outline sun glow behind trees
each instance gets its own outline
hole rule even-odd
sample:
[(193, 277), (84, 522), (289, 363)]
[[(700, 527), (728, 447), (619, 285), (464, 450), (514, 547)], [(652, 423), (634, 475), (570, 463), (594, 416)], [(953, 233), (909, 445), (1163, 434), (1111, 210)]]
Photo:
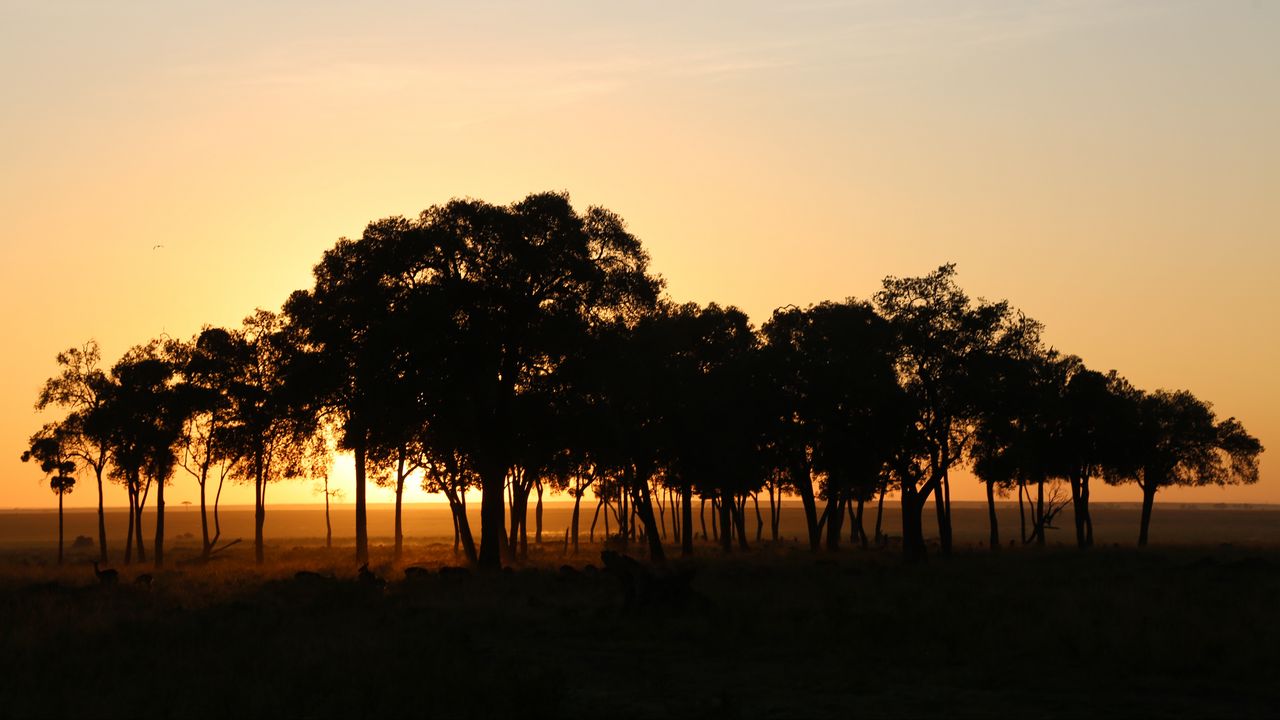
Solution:
[[(759, 325), (780, 305), (873, 294), (882, 275), (917, 276), (945, 260), (958, 260), (971, 294), (1009, 298), (1048, 325), (1047, 339), (1105, 368), (1118, 367), (1143, 388), (1190, 386), (1267, 439), (1280, 427), (1279, 343), (1274, 335), (1278, 228), (1271, 189), (1280, 184), (1277, 9), (1272, 3), (985, 3), (917, 5), (876, 2), (627, 7), (564, 3), (532, 9), (513, 4), (407, 6), (298, 12), (296, 6), (253, 3), (7, 4), (1, 12), (0, 72), (11, 112), (0, 119), (8, 143), (0, 172), (0, 217), (4, 218), (0, 288), (9, 312), (0, 405), (4, 505), (44, 506), (49, 492), (16, 459), (32, 426), (30, 389), (54, 371), (52, 355), (72, 342), (95, 336), (113, 359), (144, 336), (191, 337), (205, 322), (231, 327), (252, 307), (276, 307), (288, 292), (309, 282), (309, 267), (337, 235), (358, 233), (367, 219), (409, 212), (456, 194), (510, 202), (532, 188), (563, 188), (622, 213), (646, 242), (675, 299), (736, 303)], [(1172, 493), (1181, 500), (1275, 501), (1271, 482), (1225, 494), (1209, 490)], [(285, 485), (280, 500), (315, 501), (308, 487)], [(58, 267), (59, 293), (51, 296), (40, 268)], [(84, 488), (66, 498), (70, 507), (95, 504)], [(349, 460), (335, 467), (334, 483), (350, 484)], [(954, 489), (977, 499), (982, 486), (966, 481)], [(228, 497), (248, 504), (252, 493), (233, 485)], [(1100, 486), (1095, 498), (1131, 499)]]

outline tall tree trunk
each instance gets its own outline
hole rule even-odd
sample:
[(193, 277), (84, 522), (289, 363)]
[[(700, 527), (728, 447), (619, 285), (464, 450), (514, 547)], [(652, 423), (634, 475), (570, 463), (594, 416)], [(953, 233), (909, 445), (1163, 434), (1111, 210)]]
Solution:
[(136, 497), (136, 491), (126, 479), (126, 488), (128, 496), (128, 521), (126, 537), (126, 545), (124, 562), (127, 566), (132, 563)]
[(1028, 540), (1026, 529), (1026, 522), (1023, 496), (1025, 488), (1025, 482), (1020, 478), (1018, 481), (1018, 495), (1020, 522), (1020, 535), (1022, 544), (1027, 544)]
[(98, 504), (97, 510), (99, 543), (99, 562), (105, 565), (108, 561), (107, 538), (106, 534), (104, 502), (102, 474), (103, 470), (103, 465), (95, 465), (95, 473), (97, 482)]
[(844, 502), (839, 492), (829, 487), (828, 492), (830, 496), (827, 501), (827, 505), (824, 515), (826, 519), (826, 550), (830, 552), (838, 551), (840, 542), (840, 532), (843, 524)]
[(58, 545), (57, 564), (62, 566), (64, 555), (64, 530), (63, 507), (63, 492), (59, 489), (58, 496)]
[(574, 494), (574, 504), (571, 519), (571, 533), (573, 553), (576, 555), (578, 551), (579, 541), (580, 505), (582, 492), (586, 489), (583, 488)]
[(919, 492), (913, 489), (909, 489), (904, 484), (901, 500), (903, 542), (904, 557), (910, 561), (918, 561), (926, 558), (927, 552), (923, 537), (923, 515), (924, 507), (927, 501), (927, 495), (922, 497)]
[(146, 498), (145, 494), (140, 493), (138, 499), (136, 510), (136, 518), (134, 523), (135, 541), (137, 552), (137, 560), (140, 562), (146, 562), (146, 556), (145, 547), (143, 539), (143, 525), (142, 521)]
[(1093, 530), (1090, 505), (1090, 479), (1088, 475), (1082, 476), (1082, 504), (1085, 526), (1085, 547), (1092, 547), (1094, 543), (1093, 536)]
[(864, 551), (868, 545), (868, 538), (864, 528), (864, 508), (865, 504), (864, 500), (860, 497), (857, 502), (856, 513), (853, 519), (855, 526), (857, 536)]
[(1046, 531), (1045, 527), (1046, 521), (1044, 507), (1044, 478), (1040, 476), (1037, 480), (1036, 526), (1037, 540), (1037, 546), (1044, 546), (1046, 543)]
[(994, 552), (999, 550), (1000, 544), (997, 514), (996, 511), (994, 489), (994, 482), (989, 479), (986, 483), (986, 495), (988, 507), (989, 525), (989, 544), (990, 550)]
[(732, 516), (736, 535), (737, 535), (740, 550), (745, 551), (749, 549), (747, 537), (745, 530), (746, 495), (744, 494), (733, 500), (734, 504)]
[(643, 525), (649, 550), (651, 562), (657, 564), (664, 563), (665, 555), (654, 514), (647, 479), (636, 478), (635, 489), (637, 496), (634, 501), (640, 521)]
[(465, 499), (459, 503), (453, 506), (456, 522), (464, 553), (471, 565), (478, 565), (478, 556), (465, 505)]
[(535, 512), (535, 543), (541, 545), (542, 541), (543, 521), (543, 496), (544, 488), (540, 478), (536, 482), (536, 488), (537, 496)]
[(163, 567), (165, 519), (164, 477), (160, 475), (157, 479), (156, 520), (154, 547), (154, 567), (159, 568)]
[(593, 514), (593, 518), (589, 530), (589, 541), (594, 543), (594, 532), (604, 501), (603, 497), (598, 497), (596, 508)]
[(815, 497), (813, 491), (811, 475), (807, 467), (797, 467), (792, 469), (792, 482), (802, 500), (809, 538), (810, 549), (815, 552), (819, 550), (821, 543)]
[(330, 511), (330, 498), (328, 477), (327, 472), (324, 478), (325, 508), (326, 532), (326, 549), (332, 549), (332, 529)]
[(355, 483), (355, 546), (356, 562), (360, 564), (367, 564), (369, 559), (366, 505), (366, 445), (364, 437), (359, 437), (356, 441), (353, 451), (354, 457)]
[(760, 506), (758, 500), (758, 492), (752, 494), (753, 505), (757, 521), (756, 530), (756, 542), (758, 543), (762, 541), (763, 533), (764, 521), (760, 510)]
[(706, 524), (706, 497), (700, 497), (700, 507), (699, 512), (703, 538), (704, 542), (710, 538)]
[(488, 466), (485, 472), (481, 474), (482, 494), (481, 521), (481, 544), (476, 564), (478, 568), (485, 570), (499, 570), (502, 565), (502, 557), (505, 534), (504, 491), (507, 468), (495, 463)]
[(949, 475), (949, 471), (944, 471), (940, 488), (935, 490), (939, 495), (941, 501), (940, 546), (941, 551), (945, 556), (951, 553), (953, 543)]
[(692, 487), (690, 483), (684, 483), (681, 488), (681, 530), (682, 556), (688, 557), (693, 555), (692, 495)]
[(1085, 549), (1085, 519), (1082, 504), (1081, 481), (1078, 473), (1072, 472), (1069, 477), (1072, 499), (1073, 518), (1078, 549)]
[(265, 474), (263, 463), (260, 459), (255, 469), (255, 538), (254, 542), (255, 560), (257, 564), (265, 563), (264, 538), (265, 510), (264, 504), (265, 490)]
[(394, 520), (393, 561), (399, 561), (403, 553), (402, 496), (403, 498), (404, 483), (407, 473), (405, 472), (406, 454), (405, 448), (401, 446), (397, 452)]
[(1155, 494), (1158, 484), (1148, 479), (1142, 486), (1143, 494), (1143, 500), (1140, 529), (1138, 544), (1139, 547), (1145, 547), (1148, 543), (1149, 527)]
[(201, 556), (206, 559), (210, 557), (212, 546), (210, 540), (206, 498), (207, 469), (202, 469), (202, 477), (198, 479), (202, 538), (202, 549)]

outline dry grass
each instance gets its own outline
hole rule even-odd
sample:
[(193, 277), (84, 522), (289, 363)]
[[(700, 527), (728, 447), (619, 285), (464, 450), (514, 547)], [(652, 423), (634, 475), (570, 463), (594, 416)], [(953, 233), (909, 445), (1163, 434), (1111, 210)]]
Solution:
[[(142, 568), (123, 568), (120, 587), (98, 587), (87, 566), (52, 567), (30, 552), (0, 556), (0, 671), (0, 705), (8, 716), (423, 716), (812, 717), (958, 715), (1104, 716), (1271, 715), (1279, 698), (1271, 653), (1280, 637), (1273, 604), (1280, 587), (1280, 552), (1273, 549), (1225, 547), (1152, 550), (1006, 550), (994, 557), (974, 549), (906, 567), (893, 552), (856, 552), (815, 556), (789, 543), (724, 557), (705, 545), (694, 560), (673, 565), (694, 573), (695, 602), (626, 607), (616, 579), (606, 575), (560, 575), (560, 546), (548, 546), (517, 572), (402, 582), (404, 564), (458, 564), (448, 544), (414, 543), (402, 563), (390, 563), (390, 548), (375, 547), (372, 567), (391, 582), (381, 588), (358, 582), (351, 549), (283, 542), (269, 548), (267, 565), (253, 565), (249, 548), (237, 547), (213, 563), (190, 563), (193, 547), (176, 546), (171, 564), (146, 588), (129, 582)], [(299, 568), (334, 576), (332, 580), (296, 580)], [(579, 566), (596, 557), (593, 547), (574, 562)]]

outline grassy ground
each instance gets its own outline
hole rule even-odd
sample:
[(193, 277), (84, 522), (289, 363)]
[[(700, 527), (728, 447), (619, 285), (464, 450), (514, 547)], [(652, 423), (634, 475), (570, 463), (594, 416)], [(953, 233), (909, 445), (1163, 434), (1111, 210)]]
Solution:
[[(237, 548), (210, 564), (182, 563), (191, 550), (173, 549), (174, 562), (147, 587), (131, 582), (144, 568), (123, 569), (119, 587), (100, 587), (82, 561), (58, 570), (44, 557), (10, 549), (0, 558), (0, 716), (342, 717), (375, 715), (437, 717), (703, 717), (1080, 716), (1273, 716), (1280, 698), (1274, 653), (1280, 633), (1274, 610), (1280, 591), (1280, 550), (1252, 547), (1066, 550), (1004, 549), (997, 557), (973, 548), (917, 566), (904, 566), (895, 552), (873, 551), (814, 556), (790, 544), (725, 557), (705, 546), (695, 560), (671, 565), (692, 575), (692, 598), (652, 595), (627, 605), (617, 578), (608, 574), (561, 574), (559, 546), (534, 555), (524, 569), (490, 576), (430, 577), (406, 582), (385, 547), (376, 549), (374, 567), (389, 581), (384, 588), (357, 582), (349, 549), (281, 545), (270, 549), (270, 563), (258, 568)], [(409, 548), (405, 564), (456, 564), (449, 547), (423, 543)], [(294, 579), (303, 568), (333, 575), (333, 579)], [(573, 564), (598, 563), (598, 548), (583, 552)]]

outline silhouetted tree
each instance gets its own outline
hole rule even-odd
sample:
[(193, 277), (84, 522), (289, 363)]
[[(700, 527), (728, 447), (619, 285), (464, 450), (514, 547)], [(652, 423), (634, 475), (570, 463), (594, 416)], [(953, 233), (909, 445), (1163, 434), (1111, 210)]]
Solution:
[(914, 427), (896, 445), (899, 451), (893, 465), (901, 491), (904, 551), (913, 558), (924, 555), (923, 511), (930, 494), (935, 498), (942, 551), (948, 552), (951, 544), (949, 475), (951, 468), (962, 460), (971, 438), (982, 383), (974, 381), (990, 354), (997, 352), (1011, 312), (1007, 303), (973, 302), (955, 283), (955, 266), (950, 264), (920, 278), (885, 278), (882, 290), (875, 295), (875, 305), (882, 316), (890, 322), (897, 336), (899, 378), (914, 416)]
[(259, 310), (244, 320), (242, 335), (247, 353), (243, 371), (227, 396), (232, 407), (224, 443), (227, 453), (242, 458), (233, 471), (234, 476), (253, 483), (255, 502), (255, 560), (261, 564), (264, 560), (264, 531), (267, 488), (272, 483), (282, 479), (302, 477), (305, 473), (304, 459), (308, 440), (316, 430), (317, 417), (311, 400), (314, 377), (308, 366), (297, 358), (300, 341), (296, 329), (275, 313)]
[(22, 462), (36, 461), (44, 473), (49, 476), (50, 488), (58, 497), (58, 548), (57, 561), (60, 566), (63, 562), (64, 552), (63, 512), (63, 497), (74, 489), (76, 465), (67, 447), (67, 438), (58, 424), (47, 424), (38, 432), (30, 438), (29, 447), (21, 456)]
[(104, 504), (103, 479), (110, 453), (107, 438), (108, 430), (101, 416), (103, 394), (110, 383), (105, 372), (98, 367), (101, 361), (100, 351), (96, 341), (90, 340), (80, 347), (72, 347), (56, 356), (61, 370), (58, 375), (47, 380), (41, 390), (35, 406), (38, 411), (53, 405), (65, 408), (70, 412), (60, 425), (65, 447), (69, 455), (92, 469), (96, 478), (98, 504), (97, 508), (99, 561), (106, 564), (108, 557)]
[[(769, 343), (769, 364), (778, 387), (787, 395), (781, 414), (793, 426), (783, 431), (798, 437), (806, 463), (798, 457), (791, 465), (800, 469), (792, 483), (812, 505), (814, 495), (809, 472), (819, 473), (826, 508), (810, 528), (810, 546), (816, 548), (821, 527), (826, 526), (828, 549), (836, 550), (844, 515), (851, 504), (858, 507), (876, 495), (886, 465), (892, 460), (896, 442), (911, 419), (905, 411), (908, 401), (898, 384), (895, 368), (896, 346), (891, 327), (866, 304), (850, 300), (844, 303), (823, 303), (804, 310), (792, 307), (776, 310), (763, 332)], [(853, 516), (861, 520), (860, 509)]]
[(1264, 449), (1259, 441), (1247, 433), (1241, 423), (1234, 418), (1217, 421), (1210, 405), (1186, 391), (1171, 392), (1162, 390), (1149, 393), (1135, 393), (1130, 400), (1136, 404), (1136, 423), (1126, 440), (1129, 456), (1127, 464), (1109, 469), (1105, 479), (1112, 484), (1136, 482), (1144, 494), (1138, 545), (1147, 545), (1150, 519), (1155, 495), (1161, 488), (1174, 485), (1191, 486), (1249, 484), (1258, 481), (1258, 457)]
[[(206, 328), (188, 343), (171, 343), (170, 348), (190, 406), (181, 437), (180, 466), (197, 481), (199, 489), (202, 538), (202, 556), (208, 559), (220, 537), (219, 503), (224, 482), (242, 459), (237, 448), (230, 442), (235, 408), (232, 399), (244, 379), (249, 358), (249, 349), (241, 333), (218, 328)], [(216, 474), (216, 488), (213, 503), (213, 533), (210, 535), (207, 490), (211, 471)]]

